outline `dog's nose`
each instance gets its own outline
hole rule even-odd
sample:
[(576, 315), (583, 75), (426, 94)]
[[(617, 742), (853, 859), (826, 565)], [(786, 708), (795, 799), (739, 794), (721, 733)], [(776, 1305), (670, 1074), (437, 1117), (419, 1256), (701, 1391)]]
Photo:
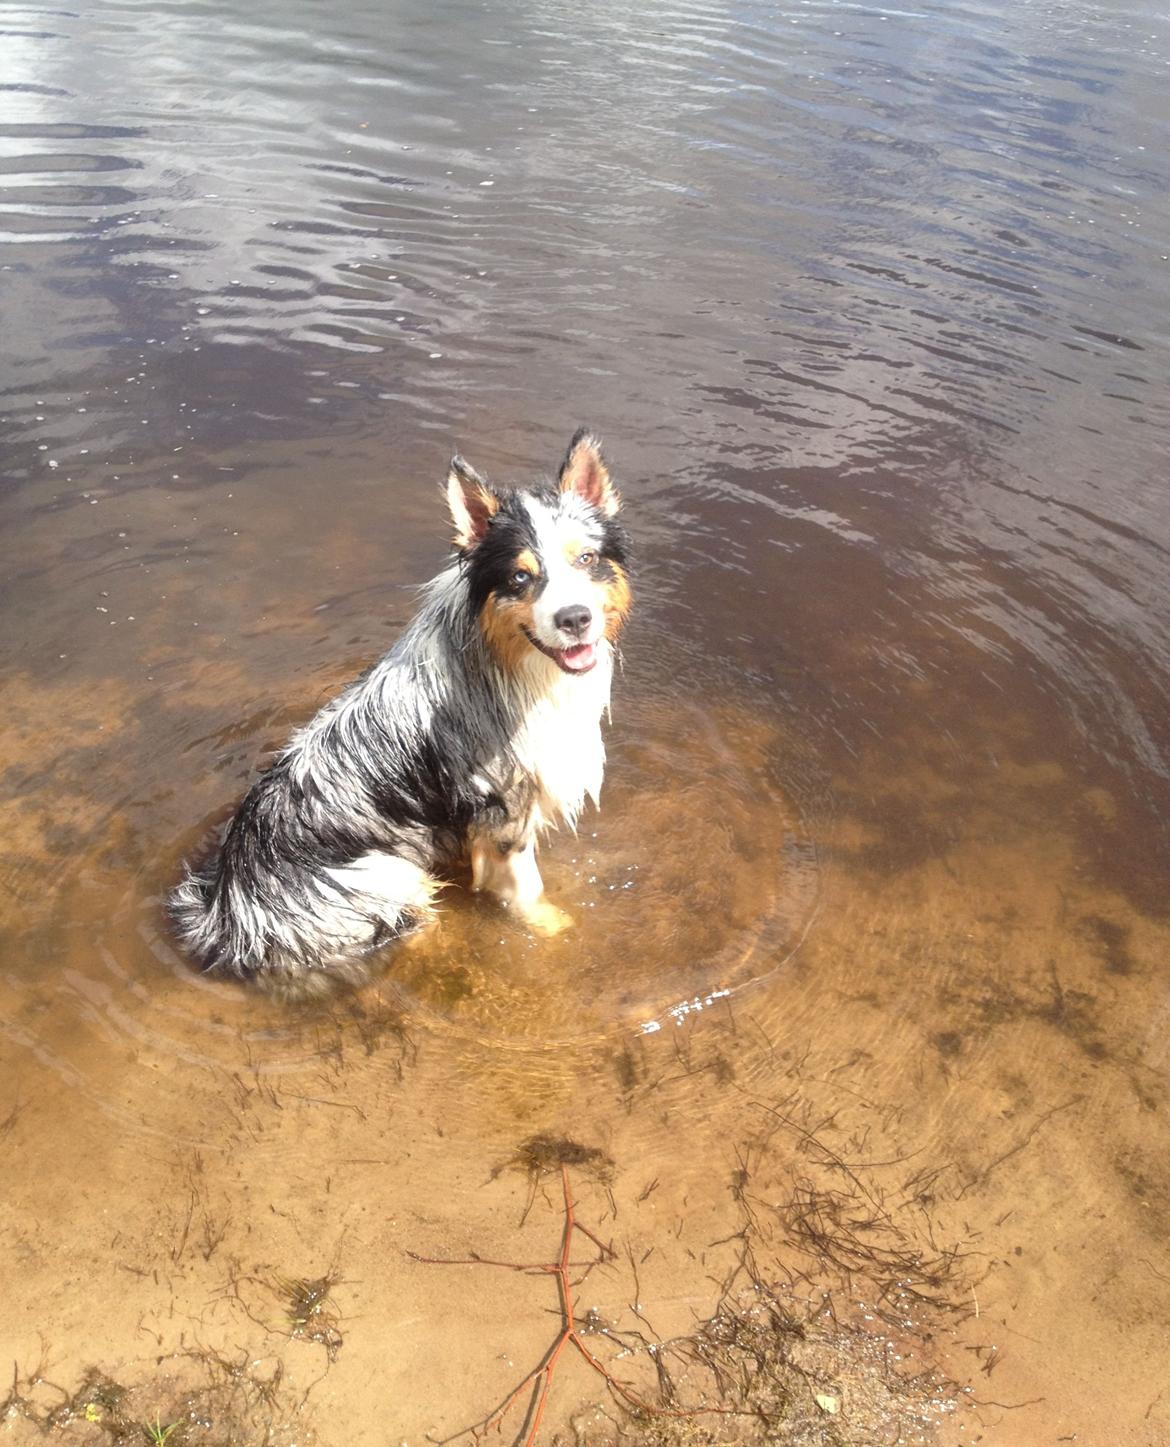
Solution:
[(592, 616), (589, 608), (583, 605), (578, 604), (569, 606), (559, 609), (554, 615), (554, 625), (563, 632), (582, 637), (590, 625)]

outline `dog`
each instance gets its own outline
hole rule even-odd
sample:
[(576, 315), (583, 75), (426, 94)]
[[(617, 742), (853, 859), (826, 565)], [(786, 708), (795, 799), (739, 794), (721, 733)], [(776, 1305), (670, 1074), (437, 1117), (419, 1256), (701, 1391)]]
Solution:
[(472, 888), (492, 895), (538, 933), (555, 934), (570, 921), (545, 895), (536, 855), (538, 839), (551, 826), (574, 827), (587, 800), (598, 803), (606, 757), (600, 724), (608, 713), (618, 640), (631, 606), (628, 538), (618, 516), (621, 501), (595, 437), (584, 428), (574, 436), (554, 483), (498, 491), (458, 455), (451, 460), (445, 494), (455, 531), (453, 560), (422, 590), (420, 607), (395, 646), (301, 729), (247, 792), (213, 857), (176, 887), (168, 905), (178, 937), (201, 966), (288, 993), (310, 993), (333, 982), (364, 983), (382, 946), (427, 924), (444, 874), (469, 862)]

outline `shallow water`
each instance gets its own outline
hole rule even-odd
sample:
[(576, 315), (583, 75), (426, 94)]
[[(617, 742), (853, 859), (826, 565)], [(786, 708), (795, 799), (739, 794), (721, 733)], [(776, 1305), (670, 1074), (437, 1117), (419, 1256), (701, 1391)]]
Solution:
[[(551, 1331), (552, 1283), (485, 1269), (427, 1267), (404, 1254), (551, 1257), (561, 1225), (556, 1172), (529, 1181), (523, 1143), (547, 1134), (587, 1148), (570, 1171), (585, 1216), (620, 1252), (580, 1290), (626, 1344), (619, 1367), (649, 1395), (657, 1377), (630, 1332), (680, 1340), (714, 1312), (745, 1240), (791, 1308), (842, 1326), (808, 1376), (843, 1412), (789, 1427), (791, 1441), (1170, 1442), (1166, 983), (1170, 795), (1169, 166), (1170, 26), (1154, 4), (770, 5), (356, 5), (339, 15), (287, 0), (184, 2), (0, 9), (0, 556), (3, 580), (0, 1094), (6, 1293), (0, 1356), (71, 1391), (94, 1364), (166, 1415), (193, 1350), (284, 1363), (291, 1397), (260, 1402), (271, 1438), (332, 1443), (446, 1437), (481, 1417), (539, 1355)], [(456, 447), (498, 481), (548, 470), (582, 420), (606, 438), (638, 550), (637, 607), (617, 684), (604, 808), (544, 850), (546, 881), (578, 927), (550, 944), (453, 890), (438, 927), (360, 996), (292, 1009), (190, 972), (166, 937), (159, 900), (271, 748), (393, 639), (445, 549), (437, 483)], [(875, 1282), (842, 1245), (844, 1201), (926, 1257), (955, 1250), (941, 1319)], [(274, 1282), (335, 1271), (340, 1349), (291, 1334)], [(557, 1380), (548, 1429), (609, 1441), (604, 1384), (580, 1360)], [(918, 1397), (891, 1384), (913, 1361), (931, 1380)], [(684, 1404), (713, 1389), (678, 1367)], [(10, 1402), (4, 1434), (36, 1434)]]

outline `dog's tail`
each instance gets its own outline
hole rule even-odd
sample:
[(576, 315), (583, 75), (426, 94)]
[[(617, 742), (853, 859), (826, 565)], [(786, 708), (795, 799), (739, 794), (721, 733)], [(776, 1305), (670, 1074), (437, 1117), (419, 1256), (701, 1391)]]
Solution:
[(247, 929), (248, 912), (232, 908), (223, 876), (222, 858), (218, 853), (201, 870), (188, 869), (183, 879), (168, 898), (167, 908), (173, 929), (185, 951), (203, 968), (248, 977), (262, 967), (267, 952), (262, 929)]
[(283, 870), (252, 868), (240, 872), (224, 850), (202, 870), (190, 871), (169, 897), (168, 910), (176, 934), (188, 953), (205, 969), (251, 980), (284, 996), (317, 993), (334, 984), (362, 985), (375, 973), (374, 955), (395, 939), (419, 929), (432, 915), (438, 884), (425, 870), (404, 857), (373, 851), (343, 866), (315, 870), (286, 862)]

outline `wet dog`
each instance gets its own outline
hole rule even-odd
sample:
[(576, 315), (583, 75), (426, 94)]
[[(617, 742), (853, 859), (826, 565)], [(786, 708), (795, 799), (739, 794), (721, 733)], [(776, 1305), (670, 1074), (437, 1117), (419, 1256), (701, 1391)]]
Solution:
[(214, 856), (176, 889), (169, 904), (179, 937), (202, 966), (297, 992), (334, 978), (358, 984), (368, 976), (373, 952), (427, 922), (442, 872), (469, 861), (473, 888), (487, 891), (541, 933), (556, 933), (568, 920), (545, 896), (535, 853), (542, 831), (561, 822), (573, 828), (587, 799), (598, 801), (604, 765), (601, 719), (608, 709), (617, 641), (630, 606), (627, 537), (617, 518), (620, 502), (596, 439), (583, 430), (574, 437), (554, 484), (498, 492), (457, 455), (450, 465), (445, 494), (455, 529), (454, 560), (423, 589), (421, 606), (395, 647), (297, 733), (246, 795)]

